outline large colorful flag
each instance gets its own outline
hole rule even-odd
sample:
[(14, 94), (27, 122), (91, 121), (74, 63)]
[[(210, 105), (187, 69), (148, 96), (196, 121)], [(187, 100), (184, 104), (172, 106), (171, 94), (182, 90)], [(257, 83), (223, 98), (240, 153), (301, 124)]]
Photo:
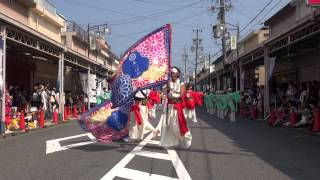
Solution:
[(171, 25), (168, 24), (152, 32), (140, 40), (128, 49), (120, 59), (119, 65), (112, 79), (112, 98), (104, 103), (93, 108), (88, 112), (80, 116), (79, 123), (83, 130), (90, 132), (100, 141), (109, 142), (118, 140), (128, 135), (128, 117), (132, 107), (134, 94), (139, 90), (163, 85), (168, 81), (171, 61)]
[[(126, 102), (127, 98), (123, 98), (129, 94), (134, 94), (137, 90), (154, 86), (163, 84), (168, 81), (171, 58), (170, 52), (171, 48), (171, 26), (172, 25), (168, 24), (152, 32), (140, 40), (128, 49), (120, 59), (120, 63), (115, 73), (113, 83), (113, 102), (116, 107)], [(131, 86), (129, 91), (133, 90), (132, 93), (125, 94), (119, 92), (119, 87), (124, 84), (119, 82), (119, 79), (130, 79), (132, 84), (132, 89)], [(121, 82), (126, 80), (120, 80)]]

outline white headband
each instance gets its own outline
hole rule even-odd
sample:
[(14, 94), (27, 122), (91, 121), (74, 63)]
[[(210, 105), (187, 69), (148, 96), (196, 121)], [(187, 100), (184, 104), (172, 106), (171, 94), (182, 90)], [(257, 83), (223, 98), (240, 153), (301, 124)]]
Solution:
[(178, 73), (179, 72), (177, 68), (172, 68), (171, 71), (173, 73)]

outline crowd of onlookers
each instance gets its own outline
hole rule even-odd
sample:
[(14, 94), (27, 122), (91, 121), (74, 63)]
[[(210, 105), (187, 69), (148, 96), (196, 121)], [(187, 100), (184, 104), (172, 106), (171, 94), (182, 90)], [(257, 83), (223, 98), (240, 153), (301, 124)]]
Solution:
[[(49, 84), (36, 84), (33, 89), (33, 93), (28, 93), (23, 86), (11, 85), (6, 85), (5, 100), (5, 118), (6, 130), (15, 130), (19, 129), (19, 123), (22, 113), (25, 118), (27, 128), (33, 128), (37, 127), (39, 118), (39, 113), (42, 111), (44, 115), (44, 120), (49, 121), (53, 119), (54, 112), (58, 112), (60, 101), (59, 93), (55, 87), (50, 87)], [(72, 108), (75, 104), (79, 112), (81, 108), (85, 101), (84, 95), (74, 95), (70, 92), (65, 92), (64, 97), (62, 98), (65, 103), (65, 106)]]
[[(308, 127), (312, 127), (316, 117), (319, 112), (320, 108), (320, 82), (315, 80), (314, 81), (306, 82), (299, 84), (292, 82), (282, 86), (278, 85), (271, 89), (270, 94), (270, 108), (271, 112), (267, 118), (273, 120), (269, 121), (271, 126), (276, 126), (283, 125), (281, 126), (301, 127), (303, 126)], [(264, 117), (263, 115), (264, 107), (263, 109), (264, 101), (264, 88), (265, 87), (261, 86), (256, 88), (250, 89), (242, 93), (242, 100), (240, 105), (241, 109), (240, 111), (242, 115), (253, 117), (258, 119)], [(292, 118), (297, 119), (292, 121)]]

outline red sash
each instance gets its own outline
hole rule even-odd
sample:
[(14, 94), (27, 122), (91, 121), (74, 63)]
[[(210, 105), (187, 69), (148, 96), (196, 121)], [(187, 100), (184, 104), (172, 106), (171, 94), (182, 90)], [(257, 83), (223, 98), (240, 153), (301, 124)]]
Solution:
[(132, 110), (130, 111), (134, 112), (135, 117), (136, 121), (138, 124), (139, 125), (143, 124), (142, 123), (142, 117), (140, 111), (140, 105), (137, 103), (136, 103), (132, 106)]
[(170, 98), (169, 100), (169, 104), (174, 104), (174, 107), (177, 111), (179, 126), (181, 136), (183, 136), (190, 130), (188, 130), (186, 121), (183, 110), (184, 106), (183, 108), (183, 104), (182, 102), (174, 103), (170, 102)]
[(181, 136), (183, 136), (190, 130), (188, 130), (186, 121), (183, 110), (183, 103), (177, 103), (174, 105), (176, 110), (177, 110), (178, 119), (179, 123), (179, 127)]

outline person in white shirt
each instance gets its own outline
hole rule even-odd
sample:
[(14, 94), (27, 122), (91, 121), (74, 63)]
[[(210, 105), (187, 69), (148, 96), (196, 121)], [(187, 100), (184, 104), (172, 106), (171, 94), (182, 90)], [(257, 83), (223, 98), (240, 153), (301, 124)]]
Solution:
[(186, 120), (184, 116), (183, 109), (182, 95), (184, 94), (185, 90), (184, 83), (180, 81), (179, 76), (180, 78), (180, 70), (175, 67), (171, 69), (171, 79), (168, 84), (167, 88), (168, 92), (167, 91), (168, 104), (165, 108), (166, 110), (163, 114), (159, 123), (161, 123), (161, 132), (160, 145), (166, 148), (173, 147), (180, 145), (184, 148), (190, 148), (192, 140), (192, 136), (190, 130), (188, 129)]

